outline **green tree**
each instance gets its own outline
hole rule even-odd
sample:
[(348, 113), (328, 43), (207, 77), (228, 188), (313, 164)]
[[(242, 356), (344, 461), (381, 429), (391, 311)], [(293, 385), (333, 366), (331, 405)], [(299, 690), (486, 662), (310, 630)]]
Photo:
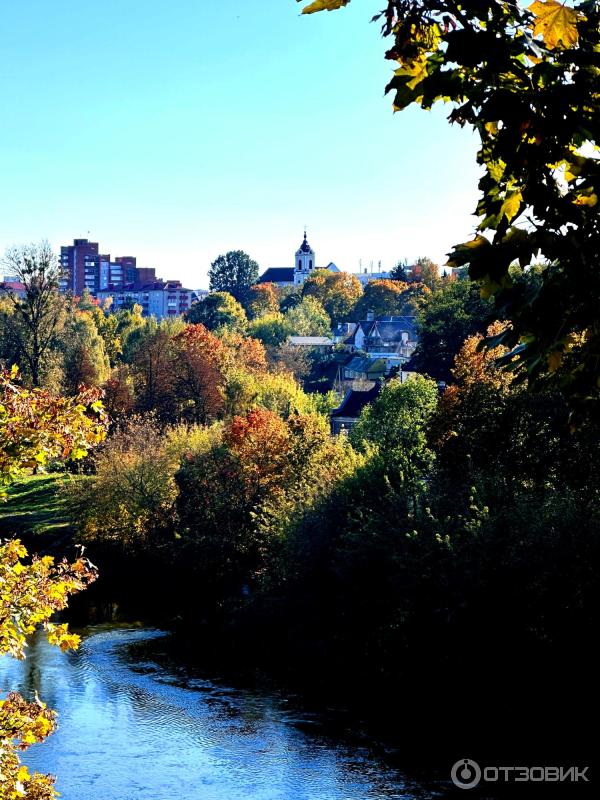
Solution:
[(408, 279), (407, 272), (407, 265), (406, 261), (398, 261), (394, 268), (390, 271), (389, 276), (390, 280), (400, 281), (398, 282), (406, 283)]
[(376, 400), (364, 409), (357, 423), (350, 431), (349, 438), (355, 447), (379, 458), (397, 472), (401, 482), (414, 486), (426, 477), (433, 463), (433, 453), (427, 442), (427, 427), (437, 407), (438, 391), (436, 383), (430, 379), (418, 375), (402, 383), (398, 379), (394, 379), (384, 386)]
[(266, 314), (261, 317), (251, 321), (248, 327), (248, 334), (252, 337), (258, 339), (267, 346), (272, 347), (276, 347), (286, 341), (291, 332), (290, 326), (285, 315), (279, 312)]
[(250, 289), (257, 281), (259, 274), (259, 265), (243, 251), (237, 250), (219, 256), (211, 265), (209, 272), (210, 292), (227, 292), (243, 305), (247, 303), (250, 297)]
[(445, 283), (429, 297), (419, 314), (419, 342), (410, 363), (410, 368), (429, 375), (437, 380), (450, 382), (453, 362), (463, 343), (468, 337), (485, 331), (493, 311), (492, 301), (481, 298), (478, 286), (469, 280), (453, 280)]
[(64, 389), (69, 394), (76, 394), (81, 384), (89, 386), (100, 386), (108, 378), (110, 367), (109, 360), (105, 350), (104, 340), (97, 330), (94, 317), (89, 311), (77, 311), (69, 317), (62, 343), (63, 355)]
[(309, 336), (323, 336), (330, 335), (331, 331), (331, 321), (327, 313), (319, 301), (310, 296), (305, 296), (300, 303), (286, 312), (285, 317), (287, 324), (292, 335)]
[[(385, 10), (375, 18), (383, 20), (383, 34), (392, 40), (385, 56), (396, 63), (395, 73), (386, 90), (393, 93), (396, 111), (415, 104), (429, 110), (438, 101), (451, 102), (450, 122), (471, 126), (482, 142), (476, 159), (483, 169), (476, 212), (480, 219), (475, 238), (456, 246), (448, 263), (453, 266), (469, 265), (471, 278), (481, 282), (485, 296), (493, 296), (497, 315), (512, 321), (501, 336), (534, 381), (542, 381), (568, 357), (569, 367), (560, 374), (561, 385), (578, 401), (600, 399), (598, 376), (600, 275), (597, 265), (600, 242), (599, 209), (600, 163), (594, 150), (598, 144), (597, 51), (600, 46), (600, 6), (592, 0), (576, 0), (570, 7), (553, 0), (536, 0), (529, 6), (504, 0), (498, 2), (427, 0), (418, 4), (388, 0)], [(534, 258), (548, 264), (540, 289), (514, 284), (509, 269), (516, 260), (524, 269)], [(319, 0), (303, 7), (304, 14), (346, 6), (349, 0)]]
[(119, 358), (122, 353), (122, 331), (119, 333), (120, 321), (119, 316), (95, 305), (91, 311), (98, 333), (102, 337), (104, 344), (104, 348), (109, 360), (111, 366), (115, 367)]
[(186, 321), (195, 324), (201, 324), (209, 330), (213, 331), (223, 328), (227, 328), (237, 331), (242, 331), (246, 329), (248, 322), (244, 309), (234, 296), (226, 291), (217, 291), (210, 294), (205, 298), (194, 304), (186, 314)]

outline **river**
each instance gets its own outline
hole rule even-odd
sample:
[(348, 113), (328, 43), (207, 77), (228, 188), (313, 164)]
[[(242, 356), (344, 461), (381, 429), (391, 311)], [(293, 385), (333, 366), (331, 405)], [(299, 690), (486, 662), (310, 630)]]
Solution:
[(432, 798), (439, 795), (402, 775), (375, 756), (368, 747), (334, 737), (317, 715), (301, 711), (275, 692), (231, 688), (191, 673), (181, 664), (151, 657), (154, 644), (159, 651), (166, 635), (156, 629), (91, 629), (87, 632), (78, 652), (65, 654), (48, 645), (43, 635), (34, 636), (24, 663), (5, 658), (0, 660), (0, 690), (18, 690), (30, 700), (36, 691), (47, 704), (59, 712), (59, 729), (46, 742), (32, 747), (23, 758), (31, 768), (57, 775), (57, 787), (63, 800), (307, 800), (367, 800)]

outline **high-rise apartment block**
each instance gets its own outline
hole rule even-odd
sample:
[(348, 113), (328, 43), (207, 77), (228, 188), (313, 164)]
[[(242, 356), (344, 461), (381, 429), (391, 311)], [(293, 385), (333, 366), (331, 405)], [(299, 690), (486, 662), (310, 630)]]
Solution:
[(98, 243), (91, 242), (87, 239), (75, 239), (72, 245), (61, 247), (60, 262), (62, 269), (61, 291), (78, 296), (86, 289), (101, 302), (111, 300), (111, 309), (115, 311), (135, 304), (140, 305), (144, 316), (154, 316), (159, 319), (180, 315), (188, 311), (196, 296), (191, 290), (184, 288), (179, 280), (161, 281), (156, 278), (156, 269), (147, 267), (138, 267), (135, 256), (121, 256), (111, 260), (110, 255), (100, 253)]
[(63, 273), (61, 284), (61, 291), (69, 291), (78, 296), (87, 288), (93, 296), (103, 290), (121, 291), (139, 286), (156, 280), (155, 268), (138, 268), (134, 256), (121, 256), (111, 260), (110, 255), (99, 253), (99, 244), (85, 239), (75, 239), (72, 245), (61, 247), (60, 262)]

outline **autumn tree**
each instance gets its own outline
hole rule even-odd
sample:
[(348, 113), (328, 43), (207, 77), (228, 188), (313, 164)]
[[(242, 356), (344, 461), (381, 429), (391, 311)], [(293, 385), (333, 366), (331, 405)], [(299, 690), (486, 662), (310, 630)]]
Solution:
[(242, 305), (236, 300), (234, 296), (226, 291), (215, 291), (193, 305), (187, 313), (185, 320), (193, 324), (201, 324), (209, 330), (214, 331), (224, 328), (237, 331), (244, 331), (247, 326), (247, 317)]
[(345, 272), (335, 273), (325, 270), (316, 270), (304, 283), (302, 293), (304, 297), (312, 297), (320, 302), (333, 322), (343, 321), (349, 318), (355, 305), (362, 293), (362, 285), (356, 276)]
[(222, 369), (224, 356), (222, 342), (201, 324), (187, 326), (173, 338), (169, 368), (172, 375), (172, 386), (173, 404), (177, 407), (176, 418), (195, 423), (206, 423), (218, 416), (223, 407), (223, 392), (224, 378)]
[(243, 251), (235, 250), (219, 256), (211, 265), (209, 270), (210, 292), (226, 292), (230, 294), (244, 306), (248, 302), (250, 295), (250, 287), (256, 284), (259, 274), (259, 265)]
[[(598, 225), (600, 162), (594, 149), (598, 146), (597, 51), (600, 44), (600, 7), (594, 0), (576, 0), (570, 7), (553, 0), (536, 0), (527, 7), (519, 3), (465, 1), (460, 6), (445, 0), (426, 0), (417, 4), (388, 0), (384, 11), (375, 17), (383, 22), (383, 34), (391, 40), (386, 57), (394, 62), (395, 73), (386, 89), (393, 94), (396, 111), (416, 104), (427, 110), (441, 100), (452, 104), (449, 121), (470, 126), (482, 142), (476, 159), (484, 171), (479, 183), (480, 194), (476, 212), (480, 220), (475, 237), (455, 247), (448, 264), (455, 266), (468, 265), (472, 279), (480, 281), (485, 296), (493, 296), (497, 316), (512, 320), (503, 335), (503, 343), (510, 347), (533, 381), (541, 379), (568, 350), (573, 367), (560, 378), (563, 390), (584, 403), (600, 399), (597, 353), (600, 347), (600, 327), (598, 320), (600, 229)], [(515, 284), (508, 269), (516, 261), (525, 269), (534, 259), (548, 264), (540, 289)], [(348, 5), (349, 0), (319, 0), (304, 5), (304, 14)]]
[(356, 459), (347, 443), (330, 438), (325, 421), (317, 417), (293, 415), (287, 420), (263, 408), (256, 408), (243, 415), (234, 416), (226, 425), (221, 439), (205, 452), (186, 462), (176, 477), (179, 486), (178, 507), (182, 528), (181, 557), (195, 577), (195, 602), (200, 603), (205, 613), (218, 611), (226, 603), (236, 606), (243, 602), (245, 592), (254, 590), (265, 577), (265, 571), (284, 536), (293, 511), (308, 506), (321, 494), (327, 491), (334, 477), (345, 475)]
[(35, 387), (39, 387), (42, 382), (47, 359), (58, 343), (65, 320), (66, 308), (64, 298), (58, 293), (61, 270), (57, 259), (47, 241), (40, 244), (9, 248), (2, 262), (6, 270), (24, 285), (24, 297), (20, 298), (8, 288), (0, 290), (6, 297), (12, 306), (12, 314), (10, 320), (10, 334), (14, 339), (19, 356), (19, 362)]
[(278, 312), (280, 307), (278, 293), (275, 284), (268, 282), (256, 284), (250, 288), (248, 299), (248, 314), (251, 319), (260, 317), (267, 313), (274, 313)]
[(43, 469), (51, 460), (69, 457), (76, 459), (82, 459), (91, 447), (103, 440), (105, 433), (105, 417), (100, 400), (100, 392), (95, 389), (87, 389), (74, 398), (59, 397), (43, 389), (25, 389), (17, 384), (18, 370), (15, 366), (10, 373), (3, 370), (0, 374), (0, 499), (4, 487), (18, 478), (22, 473), (35, 469)]
[(431, 291), (433, 291), (440, 286), (441, 280), (441, 276), (439, 266), (433, 262), (429, 257), (419, 257), (414, 264), (413, 269), (414, 279), (423, 284)]
[(417, 304), (416, 299), (421, 292), (415, 285), (393, 280), (384, 279), (371, 281), (366, 285), (363, 295), (356, 304), (353, 316), (358, 320), (368, 318), (368, 314), (373, 314), (375, 318), (386, 316), (405, 315), (414, 315)]

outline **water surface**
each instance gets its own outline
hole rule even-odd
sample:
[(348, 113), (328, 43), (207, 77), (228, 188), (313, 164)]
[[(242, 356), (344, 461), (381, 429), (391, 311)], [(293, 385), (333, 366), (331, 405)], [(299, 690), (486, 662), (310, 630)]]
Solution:
[(152, 660), (152, 648), (141, 648), (140, 644), (161, 644), (164, 634), (157, 630), (115, 629), (90, 631), (77, 653), (62, 654), (41, 636), (34, 637), (24, 662), (0, 659), (0, 691), (14, 689), (31, 699), (35, 693), (60, 714), (59, 730), (45, 742), (31, 748), (23, 758), (31, 768), (58, 775), (57, 786), (63, 800), (253, 800), (373, 800), (431, 798), (435, 795), (378, 760), (368, 748), (341, 742), (325, 732), (317, 717), (292, 708), (281, 695), (261, 691), (229, 688), (189, 674), (183, 666)]

